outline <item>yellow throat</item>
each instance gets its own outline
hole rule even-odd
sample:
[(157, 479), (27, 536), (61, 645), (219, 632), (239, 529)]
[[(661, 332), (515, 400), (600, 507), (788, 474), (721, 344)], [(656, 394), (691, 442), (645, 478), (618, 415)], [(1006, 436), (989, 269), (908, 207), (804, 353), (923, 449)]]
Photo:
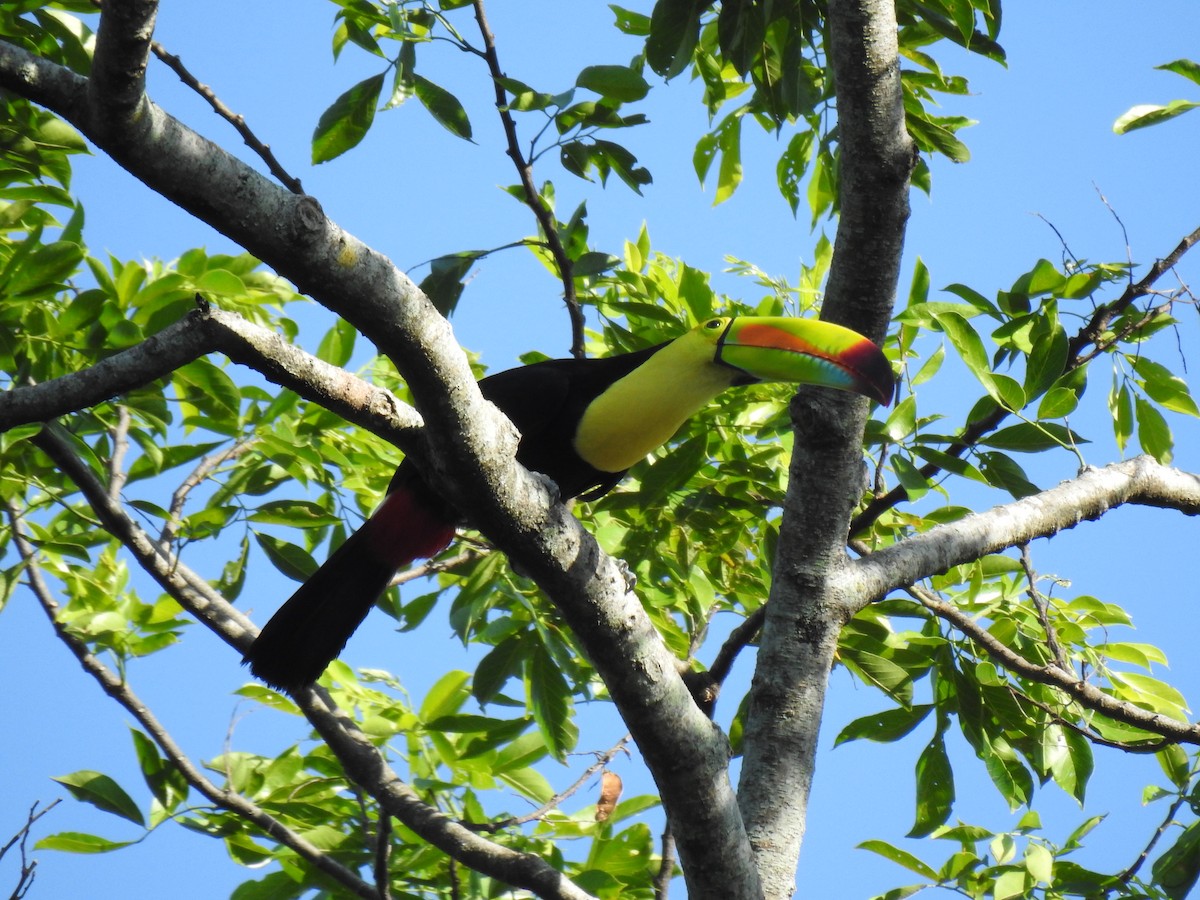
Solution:
[(665, 346), (636, 369), (610, 386), (586, 408), (574, 438), (575, 449), (587, 463), (604, 472), (622, 472), (671, 438), (684, 422), (732, 384), (738, 372), (714, 362), (715, 336), (698, 331), (691, 331)]

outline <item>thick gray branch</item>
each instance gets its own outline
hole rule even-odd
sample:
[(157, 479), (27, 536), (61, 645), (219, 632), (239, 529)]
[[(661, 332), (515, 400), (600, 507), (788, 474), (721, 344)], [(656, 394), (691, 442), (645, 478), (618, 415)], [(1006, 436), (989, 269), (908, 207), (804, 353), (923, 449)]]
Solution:
[(1177, 510), (1188, 515), (1200, 515), (1200, 476), (1162, 465), (1146, 455), (1099, 469), (1088, 469), (1074, 479), (1037, 494), (926, 532), (850, 563), (842, 573), (842, 596), (849, 600), (848, 615), (897, 588), (974, 559), (1070, 528), (1085, 520), (1094, 520), (1122, 504), (1136, 504)]
[[(837, 576), (847, 561), (844, 548), (850, 514), (861, 492), (861, 442), (868, 404), (863, 399), (803, 389), (792, 406), (797, 435), (772, 590), (765, 617), (746, 726), (739, 800), (768, 899), (791, 897), (803, 834), (827, 681), (845, 614)], [(908, 213), (908, 178), (913, 162), (912, 146), (905, 127), (894, 10), (892, 0), (829, 0), (827, 48), (837, 90), (841, 212), (822, 317), (849, 326), (878, 340), (885, 334), (896, 287)]]
[(44, 422), (73, 411), (83, 409), (166, 376), (194, 359), (218, 351), (281, 385), (411, 452), (425, 453), (418, 435), (423, 424), (418, 413), (383, 388), (378, 388), (287, 343), (278, 334), (248, 322), (236, 314), (204, 306), (133, 347), (105, 359), (90, 368), (41, 383), (0, 393), (0, 432), (27, 423)]
[(730, 897), (729, 889), (754, 884), (748, 846), (727, 774), (727, 745), (722, 735), (696, 708), (670, 654), (634, 596), (625, 591), (623, 574), (561, 505), (552, 505), (545, 489), (514, 462), (516, 439), (512, 426), (481, 396), (447, 323), (395, 265), (326, 218), (313, 198), (293, 196), (149, 103), (139, 112), (139, 126), (122, 135), (91, 127), (86, 80), (0, 41), (0, 85), (60, 113), (141, 181), (240, 244), (372, 339), (394, 361), (411, 388), (425, 421), (430, 455), (446, 495), (547, 591), (577, 635), (607, 684), (653, 772), (670, 815), (693, 827), (677, 836), (693, 897)]
[(142, 126), (142, 110), (145, 103), (145, 77), (158, 5), (157, 0), (105, 0), (101, 14), (91, 72), (88, 82), (88, 106), (94, 129), (117, 135)]

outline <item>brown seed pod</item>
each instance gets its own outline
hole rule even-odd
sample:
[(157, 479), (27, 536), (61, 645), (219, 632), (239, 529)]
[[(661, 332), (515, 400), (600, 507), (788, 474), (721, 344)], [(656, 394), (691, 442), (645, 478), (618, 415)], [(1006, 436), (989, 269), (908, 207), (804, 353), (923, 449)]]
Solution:
[(610, 816), (618, 801), (622, 791), (622, 779), (615, 772), (605, 771), (602, 776), (600, 795), (596, 805), (595, 820), (602, 822)]

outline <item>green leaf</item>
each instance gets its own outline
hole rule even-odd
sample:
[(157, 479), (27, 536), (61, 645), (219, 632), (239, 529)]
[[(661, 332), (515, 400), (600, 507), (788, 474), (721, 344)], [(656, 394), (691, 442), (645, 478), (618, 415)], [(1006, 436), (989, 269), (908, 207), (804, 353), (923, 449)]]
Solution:
[(922, 365), (916, 374), (912, 377), (911, 385), (915, 387), (932, 379), (940, 369), (945, 359), (945, 346), (940, 344), (935, 351)]
[(741, 160), (741, 116), (730, 115), (717, 130), (717, 141), (721, 154), (717, 185), (714, 198), (714, 206), (721, 204), (732, 196), (742, 181), (743, 172)]
[(784, 152), (778, 160), (776, 170), (777, 182), (781, 193), (788, 203), (793, 215), (796, 215), (801, 195), (800, 187), (812, 157), (813, 131), (803, 131), (792, 136)]
[(1193, 822), (1184, 829), (1173, 845), (1162, 854), (1154, 863), (1152, 867), (1154, 882), (1160, 886), (1171, 900), (1183, 900), (1190, 892), (1200, 874), (1200, 822)]
[(318, 347), (317, 354), (318, 358), (334, 366), (343, 367), (348, 363), (352, 355), (358, 332), (350, 323), (343, 319), (339, 319), (330, 329), (322, 339)]
[(1171, 463), (1173, 455), (1173, 437), (1169, 427), (1161, 413), (1149, 402), (1140, 397), (1135, 397), (1135, 407), (1139, 442), (1143, 450), (1164, 465)]
[(1023, 469), (1013, 460), (1005, 454), (997, 451), (979, 453), (980, 468), (988, 483), (1008, 491), (1017, 499), (1039, 493), (1039, 488), (1028, 479)]
[(524, 671), (527, 701), (549, 750), (554, 757), (561, 762), (569, 751), (573, 749), (578, 738), (578, 729), (572, 717), (573, 705), (568, 684), (544, 646), (539, 645), (526, 662)]
[(916, 819), (908, 837), (925, 837), (949, 818), (955, 798), (953, 775), (943, 739), (940, 732), (923, 750), (916, 765), (917, 790)]
[(419, 715), (422, 720), (427, 722), (456, 713), (470, 695), (468, 686), (469, 674), (463, 671), (453, 670), (444, 675), (429, 691), (419, 710)]
[(1133, 399), (1127, 385), (1121, 383), (1119, 390), (1115, 382), (1108, 398), (1108, 405), (1112, 418), (1116, 443), (1119, 450), (1123, 452), (1133, 432), (1134, 415), (1133, 410)]
[(1057, 447), (1069, 447), (1089, 442), (1063, 425), (1047, 422), (1038, 424), (1022, 423), (1000, 429), (979, 441), (984, 445), (1000, 449), (1022, 452), (1038, 452)]
[(835, 740), (834, 747), (852, 740), (865, 739), (880, 742), (893, 742), (907, 735), (924, 720), (933, 708), (932, 704), (918, 704), (909, 708), (897, 707), (853, 720), (844, 727)]
[(179, 770), (160, 755), (157, 745), (139, 729), (131, 728), (131, 736), (134, 742), (135, 750), (145, 782), (162, 808), (168, 812), (172, 811), (188, 796), (189, 788), (186, 779)]
[(110, 777), (101, 773), (89, 770), (82, 770), (52, 779), (65, 786), (76, 799), (93, 805), (100, 809), (117, 815), (141, 826), (146, 825), (141, 811), (131, 797)]
[(35, 849), (42, 850), (46, 849), (85, 854), (92, 854), (109, 852), (130, 846), (137, 842), (131, 841), (116, 842), (94, 835), (78, 832), (61, 832), (36, 841)]
[(1155, 754), (1157, 760), (1165, 773), (1175, 787), (1181, 790), (1186, 788), (1190, 779), (1190, 760), (1188, 754), (1178, 745), (1169, 745)]
[(1065, 752), (1055, 755), (1050, 763), (1050, 773), (1058, 785), (1081, 804), (1084, 802), (1087, 784), (1094, 769), (1094, 758), (1090, 741), (1075, 731), (1055, 726), (1062, 735), (1062, 742)]
[(932, 316), (951, 342), (960, 357), (967, 366), (981, 381), (990, 380), (991, 371), (987, 354), (979, 334), (960, 313), (948, 311), (935, 311)]
[(595, 65), (584, 68), (579, 74), (576, 81), (577, 87), (588, 89), (604, 97), (621, 102), (631, 102), (643, 99), (650, 90), (650, 85), (639, 72), (629, 67), (616, 65)]
[(1052, 419), (1061, 418), (1071, 414), (1078, 407), (1078, 397), (1073, 390), (1062, 387), (1055, 387), (1048, 391), (1039, 404), (1037, 415), (1039, 419)]
[(909, 395), (892, 410), (884, 424), (883, 429), (888, 438), (895, 442), (900, 442), (916, 430), (916, 399), (914, 395)]
[(1113, 125), (1113, 131), (1118, 134), (1124, 134), (1134, 130), (1163, 123), (1197, 107), (1200, 103), (1192, 101), (1175, 100), (1165, 105), (1143, 104), (1132, 107), (1117, 119)]
[(268, 534), (254, 531), (254, 537), (271, 562), (281, 573), (298, 582), (304, 582), (316, 572), (318, 565), (309, 553), (301, 547)]
[(340, 524), (342, 519), (330, 513), (314, 502), (301, 500), (281, 500), (264, 503), (248, 517), (249, 521), (266, 524), (274, 524), (302, 528), (308, 528)]
[(474, 264), (484, 253), (477, 251), (465, 251), (458, 253), (439, 257), (432, 260), (430, 273), (421, 281), (419, 288), (430, 300), (442, 315), (448, 317), (454, 312), (465, 286), (464, 279)]
[(1068, 339), (1064, 330), (1057, 324), (1053, 331), (1037, 338), (1027, 360), (1024, 384), (1025, 393), (1030, 399), (1040, 396), (1049, 389), (1063, 373), (1066, 367), (1068, 350)]
[(857, 849), (868, 850), (894, 862), (934, 882), (940, 881), (936, 872), (921, 860), (913, 855), (882, 840), (868, 840), (857, 845)]
[(413, 78), (415, 91), (418, 99), (434, 117), (436, 121), (456, 136), (468, 140), (472, 139), (472, 129), (465, 109), (455, 96), (445, 89), (421, 76), (414, 74)]
[(701, 14), (709, 5), (701, 0), (659, 0), (654, 5), (650, 21), (650, 33), (646, 43), (646, 57), (651, 69), (668, 80), (683, 71), (691, 61), (694, 49), (699, 39)]
[(479, 703), (486, 704), (496, 697), (510, 678), (521, 671), (522, 664), (532, 645), (527, 634), (515, 634), (500, 642), (479, 661), (472, 684), (472, 692)]
[(363, 80), (344, 93), (321, 115), (312, 140), (312, 163), (317, 164), (332, 160), (360, 143), (372, 125), (384, 80), (382, 73)]
[(1187, 59), (1182, 58), (1156, 67), (1157, 69), (1169, 71), (1182, 76), (1195, 83), (1200, 84), (1200, 63)]
[(1162, 406), (1173, 411), (1196, 417), (1200, 415), (1200, 411), (1191, 395), (1187, 383), (1164, 366), (1138, 355), (1133, 361), (1134, 369), (1143, 380), (1141, 384), (1149, 397)]

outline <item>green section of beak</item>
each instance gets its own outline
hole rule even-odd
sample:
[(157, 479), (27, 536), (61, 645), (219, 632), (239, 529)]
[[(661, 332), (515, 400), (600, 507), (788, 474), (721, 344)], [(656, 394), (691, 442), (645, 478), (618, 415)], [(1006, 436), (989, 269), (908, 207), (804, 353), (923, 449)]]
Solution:
[(862, 394), (884, 405), (889, 405), (894, 389), (894, 380), (890, 364), (880, 349), (858, 333), (844, 327), (816, 320), (780, 317), (740, 317), (732, 319), (718, 343), (715, 361), (739, 370), (753, 380), (816, 384)]

